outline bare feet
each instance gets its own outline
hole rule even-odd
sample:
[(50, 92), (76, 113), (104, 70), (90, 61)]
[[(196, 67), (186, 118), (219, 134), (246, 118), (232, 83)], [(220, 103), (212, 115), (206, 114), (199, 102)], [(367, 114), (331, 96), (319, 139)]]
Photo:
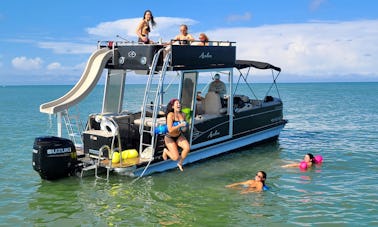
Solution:
[(167, 160), (168, 156), (167, 158), (167, 151), (169, 151), (165, 148), (164, 147), (162, 156), (164, 160)]
[(183, 172), (182, 161), (183, 160), (180, 160), (177, 164), (177, 165), (181, 172), (182, 170)]
[(182, 170), (183, 172), (183, 169), (182, 164), (178, 163), (177, 164), (177, 165), (181, 172)]

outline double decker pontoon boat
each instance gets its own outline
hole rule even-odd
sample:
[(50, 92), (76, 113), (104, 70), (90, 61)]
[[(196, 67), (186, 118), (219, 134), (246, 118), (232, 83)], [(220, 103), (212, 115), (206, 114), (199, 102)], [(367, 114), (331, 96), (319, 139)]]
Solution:
[[(33, 149), (33, 167), (43, 179), (55, 179), (75, 174), (82, 176), (92, 170), (97, 176), (99, 170), (106, 170), (108, 178), (110, 171), (135, 176), (142, 176), (177, 168), (177, 161), (163, 160), (162, 153), (164, 148), (165, 109), (170, 97), (166, 97), (173, 81), (168, 80), (167, 74), (175, 74), (178, 81), (177, 97), (181, 102), (182, 110), (185, 114), (188, 127), (185, 135), (189, 142), (191, 149), (183, 164), (191, 163), (234, 150), (268, 140), (276, 140), (287, 121), (283, 117), (283, 104), (279, 96), (276, 80), (281, 69), (267, 63), (244, 60), (236, 60), (236, 47), (234, 42), (209, 42), (208, 46), (186, 45), (140, 44), (130, 42), (104, 41), (98, 43), (98, 48), (90, 57), (81, 78), (73, 88), (60, 98), (40, 106), (40, 112), (56, 116), (57, 126), (57, 136), (39, 137), (35, 139)], [(100, 78), (104, 69), (107, 69), (101, 113), (89, 114), (84, 130), (78, 119), (74, 119), (69, 110), (80, 102), (93, 90)], [(124, 111), (124, 98), (126, 75), (131, 71), (145, 75), (147, 80), (140, 111)], [(252, 89), (246, 81), (251, 69), (271, 70), (273, 81), (265, 96), (261, 99), (251, 98), (247, 95), (238, 93), (239, 83), (246, 82), (248, 89)], [(216, 92), (209, 92), (200, 100), (197, 95), (201, 87), (201, 78), (210, 78), (216, 73), (221, 76), (227, 87), (227, 94), (221, 97)], [(63, 125), (65, 125), (69, 139), (62, 138)], [(277, 89), (278, 97), (269, 96), (270, 90)], [(238, 80), (234, 83), (234, 71), (239, 73)]]

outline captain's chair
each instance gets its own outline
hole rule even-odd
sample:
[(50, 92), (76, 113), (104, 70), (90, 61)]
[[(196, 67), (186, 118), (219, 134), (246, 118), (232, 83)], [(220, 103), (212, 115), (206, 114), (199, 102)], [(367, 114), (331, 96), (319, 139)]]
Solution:
[(217, 93), (213, 92), (208, 92), (205, 97), (204, 102), (204, 108), (205, 114), (217, 114), (217, 116), (220, 112), (221, 107), (222, 108), (220, 97)]

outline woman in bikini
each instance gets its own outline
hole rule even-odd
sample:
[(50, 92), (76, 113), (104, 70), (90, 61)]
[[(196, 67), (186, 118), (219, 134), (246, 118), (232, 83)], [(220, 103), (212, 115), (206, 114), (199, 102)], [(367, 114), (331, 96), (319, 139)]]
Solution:
[[(177, 165), (182, 172), (183, 170), (182, 164), (184, 160), (188, 154), (190, 149), (190, 146), (188, 141), (182, 133), (186, 131), (187, 127), (187, 123), (185, 121), (185, 117), (181, 110), (181, 105), (178, 99), (172, 99), (167, 106), (167, 115), (166, 119), (168, 132), (165, 136), (165, 143), (166, 147), (163, 152), (163, 158), (165, 161), (168, 157), (175, 161), (178, 160)], [(178, 147), (182, 147), (181, 157), (179, 153)]]
[(154, 20), (154, 18), (151, 11), (150, 10), (146, 10), (144, 13), (143, 19), (142, 20), (139, 24), (137, 28), (136, 33), (138, 37), (138, 42), (146, 44), (153, 43), (149, 38), (149, 33), (151, 30), (150, 24), (153, 28), (156, 24), (156, 23)]
[(256, 174), (255, 179), (253, 179), (241, 182), (231, 184), (226, 186), (227, 188), (231, 188), (242, 189), (242, 190), (241, 194), (245, 194), (251, 192), (262, 192), (260, 191), (268, 190), (268, 188), (265, 184), (266, 178), (266, 173), (263, 171), (258, 171)]
[[(313, 154), (309, 153), (307, 153), (304, 157), (304, 158), (302, 162), (305, 162), (307, 167), (311, 167), (314, 163), (315, 165), (315, 159)], [(287, 164), (281, 167), (287, 168), (288, 167), (298, 167), (302, 164), (300, 163), (293, 163), (291, 164)]]

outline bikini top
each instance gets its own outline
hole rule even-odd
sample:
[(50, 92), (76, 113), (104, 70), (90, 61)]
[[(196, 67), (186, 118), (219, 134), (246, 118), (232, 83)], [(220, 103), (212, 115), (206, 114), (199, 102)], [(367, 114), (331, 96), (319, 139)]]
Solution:
[(150, 31), (149, 23), (145, 21), (144, 24), (143, 28), (142, 26), (141, 34), (144, 35), (148, 35), (148, 34)]

